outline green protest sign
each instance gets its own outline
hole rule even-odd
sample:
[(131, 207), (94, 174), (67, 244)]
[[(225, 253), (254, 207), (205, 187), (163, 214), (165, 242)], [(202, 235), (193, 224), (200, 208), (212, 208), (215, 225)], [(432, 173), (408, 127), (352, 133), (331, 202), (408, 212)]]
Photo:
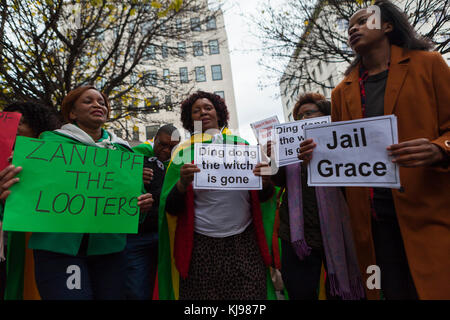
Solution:
[(11, 193), (6, 202), (4, 220), (4, 229), (12, 231), (45, 232), (102, 233), (137, 233), (139, 214), (137, 198), (142, 192), (143, 155), (81, 145), (59, 143), (21, 137), (17, 137), (13, 160), (14, 166), (22, 166), (23, 170), (19, 174), (20, 182), (11, 187)]

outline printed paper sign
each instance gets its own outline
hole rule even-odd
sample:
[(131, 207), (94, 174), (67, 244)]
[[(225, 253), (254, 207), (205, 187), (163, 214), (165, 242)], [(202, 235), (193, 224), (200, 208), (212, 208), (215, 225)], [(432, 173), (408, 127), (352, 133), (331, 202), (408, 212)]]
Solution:
[(328, 115), (323, 117), (319, 117), (286, 123), (282, 124), (274, 125), (275, 138), (276, 144), (274, 145), (275, 155), (275, 160), (278, 167), (285, 166), (294, 163), (301, 162), (298, 158), (298, 154), (300, 150), (300, 143), (305, 140), (304, 135), (304, 128), (308, 125), (330, 123), (332, 118)]
[(17, 130), (20, 120), (21, 114), (17, 112), (0, 112), (0, 171), (7, 167), (8, 163), (7, 159), (10, 157), (14, 143), (16, 138)]
[(272, 116), (274, 117), (267, 118), (250, 124), (251, 127), (257, 140), (260, 145), (264, 145), (271, 139), (273, 130), (272, 130), (274, 125), (279, 123), (278, 117), (276, 116)]
[(193, 189), (228, 190), (262, 190), (262, 178), (254, 175), (253, 170), (260, 161), (260, 151), (259, 146), (223, 144), (204, 144), (196, 143), (194, 146), (194, 163), (202, 170), (194, 175)]
[(59, 143), (21, 137), (17, 137), (13, 160), (13, 164), (23, 168), (19, 175), (20, 181), (11, 187), (11, 193), (6, 202), (3, 229), (13, 231), (93, 233), (137, 233), (139, 217), (139, 209), (136, 198), (142, 193), (143, 156), (135, 153), (130, 153), (81, 145)]
[(305, 138), (312, 138), (317, 145), (313, 152), (313, 156), (308, 166), (308, 185), (313, 186), (362, 186), (400, 188), (399, 167), (391, 161), (392, 157), (388, 156), (388, 152), (386, 148), (390, 145), (398, 143), (397, 122), (395, 115), (390, 115), (357, 120), (337, 122), (328, 124), (309, 126), (305, 128)]

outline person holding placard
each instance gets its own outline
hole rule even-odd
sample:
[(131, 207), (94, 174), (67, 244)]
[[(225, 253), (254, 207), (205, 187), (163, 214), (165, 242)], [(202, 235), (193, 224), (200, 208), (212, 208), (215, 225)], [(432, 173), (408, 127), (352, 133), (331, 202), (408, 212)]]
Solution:
[[(194, 134), (190, 140), (178, 147), (173, 156), (167, 171), (161, 198), (160, 211), (158, 284), (159, 288), (159, 299), (223, 300), (242, 299), (257, 299), (276, 298), (268, 269), (271, 263), (271, 258), (265, 236), (262, 216), (259, 202), (271, 197), (274, 191), (268, 175), (263, 176), (263, 190), (258, 191), (240, 190), (193, 190), (192, 183), (195, 173), (201, 170), (192, 163), (194, 156), (194, 143), (235, 144), (242, 145), (248, 142), (237, 136), (231, 135), (226, 127), (228, 123), (228, 112), (224, 100), (215, 94), (199, 91), (183, 101), (181, 117), (183, 127)], [(253, 171), (255, 175), (260, 175), (263, 168), (269, 165), (258, 163)]]
[[(34, 276), (26, 272), (26, 270), (33, 270), (33, 255), (31, 250), (26, 248), (31, 233), (15, 232), (4, 232), (4, 238), (0, 238), (0, 242), (3, 241), (4, 249), (4, 257), (7, 257), (7, 262), (3, 261), (0, 265), (0, 272), (2, 275), (0, 281), (0, 296), (2, 299), (5, 292), (5, 299), (20, 299), (24, 297), (31, 299), (38, 298), (37, 290), (34, 285)], [(33, 138), (37, 138), (42, 132), (56, 129), (60, 127), (60, 121), (56, 113), (45, 105), (33, 102), (15, 102), (4, 108), (3, 112), (19, 112), (21, 115), (17, 130), (17, 136), (23, 136)], [(13, 177), (22, 169), (20, 167), (16, 168), (12, 165), (10, 165), (0, 172), (0, 216), (3, 215), (3, 204), (10, 192), (8, 188), (19, 180)], [(8, 285), (6, 285), (6, 264), (9, 264), (9, 269), (13, 268), (15, 272), (9, 272), (8, 280)], [(8, 243), (13, 244), (8, 251)], [(17, 290), (18, 287), (24, 287), (24, 290)], [(17, 263), (17, 261), (25, 261), (25, 263)], [(23, 281), (25, 284), (18, 284)], [(0, 257), (2, 253), (0, 248)], [(12, 155), (9, 160), (11, 161)]]
[(170, 123), (159, 128), (152, 143), (147, 142), (143, 144), (133, 147), (134, 151), (145, 155), (143, 174), (144, 186), (147, 192), (151, 193), (154, 200), (153, 206), (147, 214), (143, 222), (139, 225), (138, 234), (131, 234), (127, 235), (127, 240), (126, 253), (127, 257), (126, 288), (126, 298), (130, 300), (151, 300), (156, 277), (158, 250), (158, 218), (159, 200), (164, 180), (165, 172), (171, 156), (172, 150), (177, 146), (180, 141), (180, 136), (178, 130)]
[[(386, 146), (386, 151), (400, 168), (401, 189), (364, 188), (354, 187), (346, 189), (361, 272), (364, 278), (373, 277), (373, 266), (378, 265), (380, 272), (382, 293), (386, 299), (450, 299), (450, 255), (450, 216), (448, 212), (450, 205), (450, 170), (449, 166), (450, 142), (450, 73), (448, 65), (438, 52), (428, 52), (432, 47), (432, 43), (418, 36), (402, 11), (388, 0), (377, 0), (373, 6), (358, 11), (349, 19), (348, 42), (357, 56), (346, 72), (346, 76), (332, 92), (332, 121), (341, 121), (392, 114), (397, 116), (399, 144)], [(306, 161), (312, 159), (315, 142), (308, 138), (301, 145), (300, 158)], [(380, 286), (371, 284), (368, 278), (367, 297), (378, 299)]]
[[(31, 235), (29, 242), (29, 248), (34, 249), (35, 275), (37, 285), (41, 298), (45, 300), (61, 300), (124, 299), (125, 274), (126, 262), (124, 252), (126, 241), (126, 234), (93, 234), (71, 233), (52, 233), (36, 232)], [(56, 131), (47, 131), (41, 134), (40, 139), (69, 144), (76, 144), (132, 152), (129, 144), (102, 128), (109, 115), (110, 105), (107, 97), (93, 86), (81, 86), (69, 92), (63, 100), (61, 111), (66, 124)], [(153, 201), (151, 194), (146, 193), (138, 197), (137, 204), (143, 212), (151, 208)], [(70, 280), (71, 275), (78, 276), (78, 281)]]
[[(278, 235), (281, 240), (282, 253), (281, 258), (281, 273), (290, 300), (317, 300), (322, 264), (327, 274), (325, 286), (327, 299), (362, 299), (364, 295), (364, 290), (359, 272), (357, 260), (349, 222), (349, 215), (343, 194), (339, 188), (331, 187), (308, 187), (307, 182), (307, 167), (297, 163), (278, 168), (278, 172), (271, 178), (276, 185), (285, 189), (279, 211), (279, 224)], [(300, 96), (293, 110), (294, 120), (301, 120), (329, 115), (331, 114), (330, 102), (326, 100), (324, 96), (318, 93), (305, 93)]]

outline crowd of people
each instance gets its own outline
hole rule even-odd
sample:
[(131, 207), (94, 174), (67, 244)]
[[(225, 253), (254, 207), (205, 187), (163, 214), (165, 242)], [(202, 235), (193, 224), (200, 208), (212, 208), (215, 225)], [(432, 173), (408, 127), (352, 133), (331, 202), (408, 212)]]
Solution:
[[(319, 93), (305, 92), (298, 97), (293, 113), (295, 121), (328, 115), (335, 122), (394, 114), (397, 118), (399, 143), (387, 147), (386, 151), (399, 167), (401, 189), (358, 187), (312, 187), (307, 184), (307, 170), (317, 144), (312, 138), (301, 142), (298, 157), (302, 162), (282, 167), (274, 174), (268, 174), (269, 163), (261, 161), (252, 172), (262, 179), (263, 190), (203, 190), (193, 188), (194, 175), (201, 170), (194, 162), (194, 143), (244, 145), (249, 143), (228, 130), (228, 111), (224, 100), (216, 94), (200, 91), (192, 94), (181, 104), (181, 123), (192, 137), (182, 143), (176, 127), (163, 125), (152, 140), (134, 147), (103, 128), (111, 109), (107, 96), (92, 86), (81, 86), (70, 91), (62, 102), (60, 112), (63, 122), (48, 108), (33, 102), (16, 102), (2, 111), (22, 113), (17, 135), (64, 143), (138, 153), (144, 156), (142, 180), (135, 183), (144, 185), (137, 204), (140, 208), (138, 234), (46, 233), (4, 232), (3, 241), (6, 260), (1, 262), (0, 293), (6, 299), (37, 298), (45, 299), (100, 300), (104, 299), (123, 300), (169, 299), (192, 300), (261, 300), (278, 298), (271, 276), (274, 270), (280, 271), (284, 286), (283, 295), (290, 300), (314, 300), (319, 298), (320, 284), (324, 279), (325, 298), (342, 300), (387, 299), (450, 299), (450, 73), (448, 65), (439, 53), (431, 51), (432, 43), (418, 36), (403, 13), (388, 0), (379, 0), (374, 3), (380, 10), (381, 28), (373, 28), (366, 24), (372, 12), (366, 9), (356, 11), (349, 21), (348, 43), (356, 54), (343, 79), (332, 92), (331, 102)], [(26, 183), (17, 177), (24, 168), (11, 165), (0, 171), (0, 208), (1, 218), (12, 185)], [(67, 287), (67, 268), (72, 265), (80, 266), (82, 278), (80, 290)], [(375, 265), (381, 270), (381, 289), (368, 287), (368, 267)], [(35, 283), (34, 295), (18, 295), (14, 288), (22, 286), (27, 280)], [(25, 278), (15, 272), (26, 259), (33, 261)], [(266, 156), (272, 158), (273, 149), (269, 143)], [(16, 243), (25, 243), (20, 251)]]

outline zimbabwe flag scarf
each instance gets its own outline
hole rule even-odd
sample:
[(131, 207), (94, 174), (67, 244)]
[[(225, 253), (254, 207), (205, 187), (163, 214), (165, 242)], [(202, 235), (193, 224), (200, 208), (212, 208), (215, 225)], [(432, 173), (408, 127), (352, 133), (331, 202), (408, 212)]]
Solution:
[[(179, 276), (187, 277), (192, 250), (194, 229), (194, 209), (193, 190), (191, 185), (186, 195), (186, 211), (178, 217), (172, 216), (165, 211), (166, 201), (168, 195), (179, 179), (180, 169), (185, 163), (192, 163), (194, 158), (194, 143), (212, 143), (214, 137), (204, 133), (193, 135), (190, 140), (183, 143), (176, 149), (168, 166), (161, 194), (159, 212), (159, 239), (157, 284), (158, 300), (179, 300)], [(251, 191), (252, 216), (256, 231), (258, 243), (263, 259), (267, 267), (267, 299), (276, 299), (275, 293), (269, 270), (272, 259), (269, 251), (273, 227), (274, 212), (269, 212), (267, 219), (261, 212), (257, 191)], [(230, 134), (225, 128), (222, 132), (223, 143), (234, 144), (248, 144), (244, 139)], [(265, 228), (269, 234), (265, 233)]]

